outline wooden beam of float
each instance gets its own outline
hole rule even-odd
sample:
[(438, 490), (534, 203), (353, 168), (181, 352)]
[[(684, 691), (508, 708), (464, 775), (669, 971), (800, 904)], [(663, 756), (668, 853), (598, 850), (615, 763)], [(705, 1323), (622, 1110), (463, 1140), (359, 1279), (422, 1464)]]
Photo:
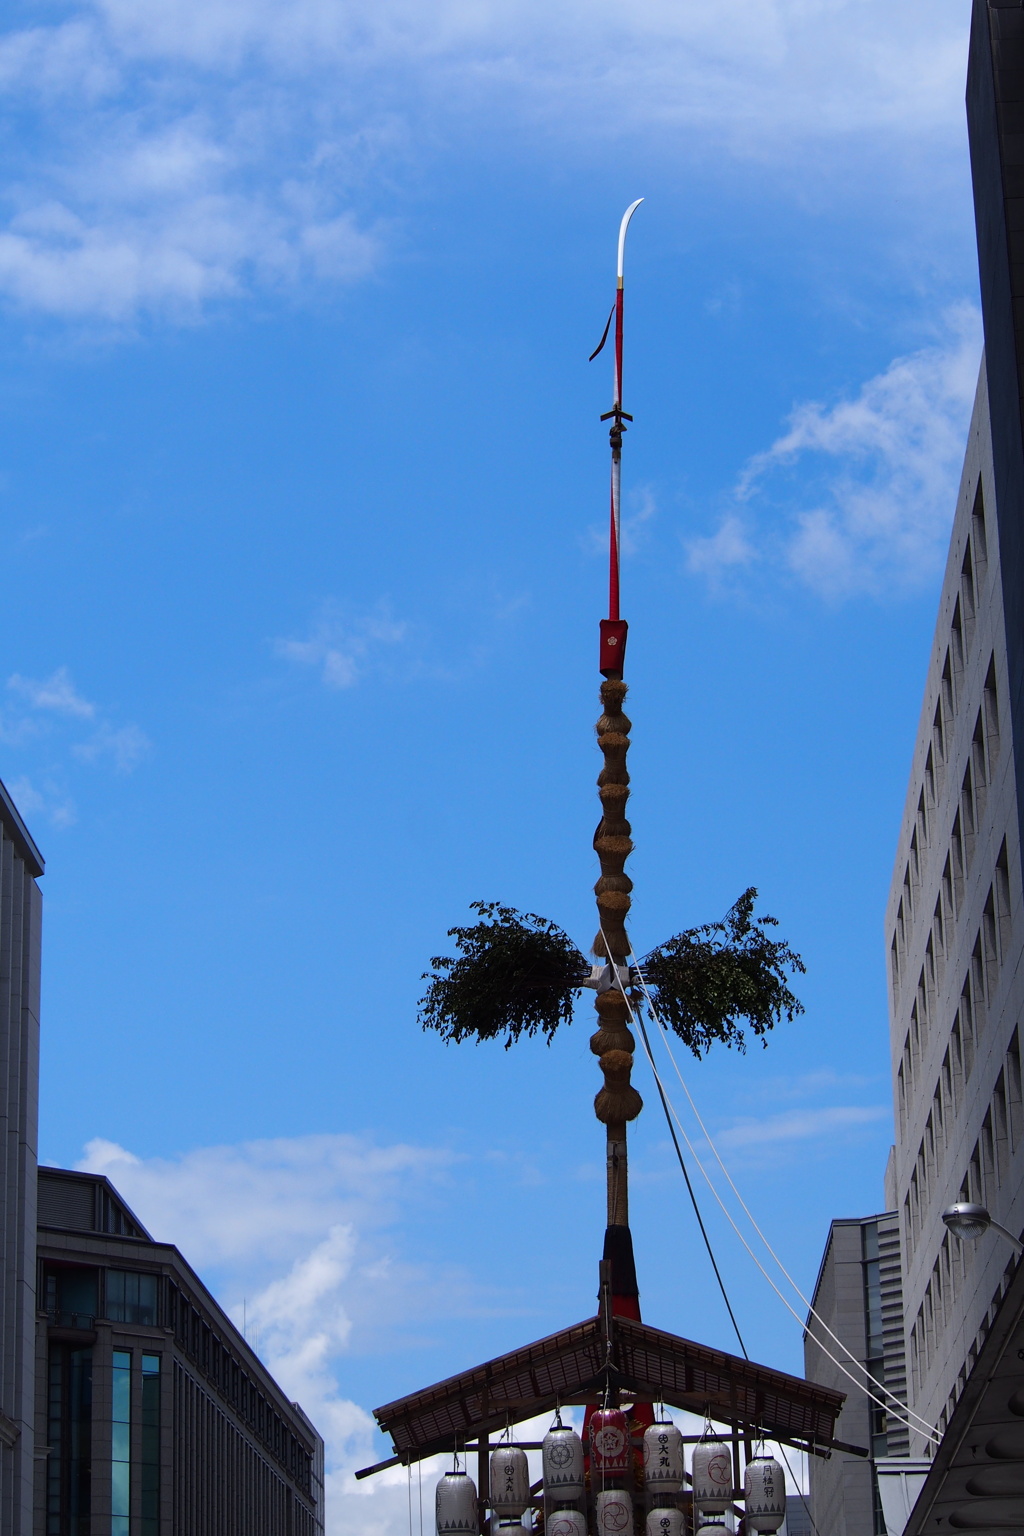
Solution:
[(866, 1456), (867, 1452), (834, 1440), (835, 1423), (845, 1400), (843, 1394), (619, 1316), (611, 1320), (611, 1339), (600, 1317), (596, 1317), (374, 1410), (380, 1429), (391, 1436), (398, 1461), (404, 1464), (465, 1447), (468, 1441), (564, 1405), (593, 1403), (609, 1385), (625, 1397), (657, 1401), (724, 1423), (737, 1423), (744, 1434), (768, 1438), (826, 1458), (834, 1448)]

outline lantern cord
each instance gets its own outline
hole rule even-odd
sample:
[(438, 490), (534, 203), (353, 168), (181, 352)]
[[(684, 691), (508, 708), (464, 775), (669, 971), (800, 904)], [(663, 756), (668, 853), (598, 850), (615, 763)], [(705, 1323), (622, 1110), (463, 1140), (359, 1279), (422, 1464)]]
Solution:
[(412, 1485), (412, 1466), (410, 1460), (407, 1464), (408, 1511), (409, 1536), (414, 1536), (413, 1529)]
[[(764, 1278), (783, 1304), (803, 1329), (804, 1321), (765, 1268), (752, 1248), (719, 1194), (707, 1171), (700, 1160), (677, 1113), (667, 1097), (652, 1053), (646, 1029), (633, 1006), (627, 993), (625, 995), (631, 1019), (641, 1033), (646, 1053), (663, 1105), (676, 1123), (692, 1158), (710, 1188), (711, 1192), (745, 1249)], [(844, 1364), (831, 1353), (821, 1340), (815, 1339), (815, 1343), (822, 1352), (845, 1376), (877, 1406), (881, 1408), (910, 1432), (923, 1435), (938, 1445), (940, 1437), (929, 1426), (921, 1429), (914, 1425), (903, 1415), (912, 1412), (881, 1384), (876, 1382), (869, 1376), (865, 1367), (839, 1342), (841, 1347), (852, 1363), (862, 1370), (869, 1381), (881, 1391), (886, 1393), (892, 1402), (887, 1402), (851, 1373)], [(648, 1003), (651, 1008), (652, 1016), (660, 1023), (648, 996)], [(894, 1412), (893, 1403), (904, 1412)], [(720, 1287), (722, 1283), (719, 1275)]]
[(419, 1521), (419, 1536), (423, 1536), (423, 1501), (422, 1478), (422, 1461), (417, 1461), (418, 1485)]
[[(940, 1440), (931, 1426), (872, 1376), (865, 1365), (856, 1358), (836, 1335), (804, 1295), (768, 1241), (735, 1185), (701, 1117), (683, 1077), (669, 1043), (667, 1029), (658, 1015), (639, 966), (637, 975), (651, 1014), (660, 1027), (665, 1047), (697, 1122), (743, 1211), (779, 1269), (809, 1313), (852, 1364), (862, 1371), (866, 1379), (891, 1401), (884, 1402), (840, 1364), (819, 1339), (814, 1340), (825, 1354), (879, 1406), (896, 1418), (911, 1432), (921, 1434), (936, 1443)], [(701, 1164), (673, 1108), (673, 1112), (691, 1154), (727, 1219), (762, 1274), (801, 1326), (805, 1324), (756, 1257), (718, 1193), (707, 1171)], [(648, 1057), (661, 1092), (660, 1083), (645, 1031), (643, 1033)], [(892, 1403), (897, 1405), (899, 1412), (893, 1412)], [(917, 1421), (911, 1424), (907, 1418)]]

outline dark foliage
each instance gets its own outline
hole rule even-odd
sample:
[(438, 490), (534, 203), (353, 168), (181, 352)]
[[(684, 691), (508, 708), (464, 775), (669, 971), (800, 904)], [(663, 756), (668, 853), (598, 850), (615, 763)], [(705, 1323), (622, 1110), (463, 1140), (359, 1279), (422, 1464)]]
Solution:
[(474, 902), (470, 907), (482, 917), (476, 925), (448, 930), (460, 953), (459, 957), (431, 957), (434, 971), (423, 974), (430, 984), (420, 1004), (420, 1020), (424, 1028), (437, 1030), (446, 1041), (485, 1040), (505, 1034), (506, 1049), (521, 1036), (543, 1031), (549, 1042), (560, 1022), (571, 1022), (573, 1004), (591, 967), (559, 926), (534, 914), (521, 914), (511, 908), (492, 903)]
[(746, 890), (721, 921), (686, 930), (652, 951), (643, 962), (642, 971), (662, 1022), (670, 1026), (699, 1059), (717, 1040), (744, 1052), (746, 1045), (745, 1033), (739, 1021), (745, 1020), (754, 1036), (763, 1038), (784, 1015), (790, 1021), (805, 1010), (787, 985), (786, 974), (806, 971), (801, 958), (785, 942), (771, 939), (765, 930), (778, 925), (772, 916), (753, 917), (756, 888)]

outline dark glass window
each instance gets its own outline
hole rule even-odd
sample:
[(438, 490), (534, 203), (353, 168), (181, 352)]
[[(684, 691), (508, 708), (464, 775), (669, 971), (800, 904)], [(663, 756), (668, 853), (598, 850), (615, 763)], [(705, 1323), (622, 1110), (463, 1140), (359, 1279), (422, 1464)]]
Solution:
[(44, 1276), (44, 1307), (53, 1323), (59, 1326), (91, 1328), (97, 1312), (98, 1270), (89, 1268), (53, 1266), (46, 1269)]
[(112, 1234), (134, 1237), (141, 1235), (118, 1203), (104, 1189), (99, 1194), (99, 1229)]
[(130, 1352), (114, 1350), (113, 1355), (112, 1394), (111, 1505), (111, 1536), (130, 1536), (131, 1490), (131, 1372), (132, 1356)]
[(106, 1281), (107, 1316), (110, 1321), (155, 1326), (157, 1322), (157, 1275), (115, 1270), (107, 1270)]
[(91, 1536), (92, 1350), (72, 1348), (62, 1343), (51, 1345), (48, 1366), (47, 1433), (49, 1452), (46, 1464), (46, 1536)]
[(160, 1377), (161, 1360), (159, 1355), (142, 1354), (141, 1434), (141, 1536), (159, 1536), (160, 1458)]

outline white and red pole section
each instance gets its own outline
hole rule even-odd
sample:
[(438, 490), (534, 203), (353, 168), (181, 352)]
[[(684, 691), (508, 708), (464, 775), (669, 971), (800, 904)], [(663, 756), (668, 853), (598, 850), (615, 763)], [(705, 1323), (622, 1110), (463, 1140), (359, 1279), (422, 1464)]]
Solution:
[(611, 453), (609, 608), (608, 619), (601, 621), (600, 670), (607, 677), (622, 677), (627, 629), (626, 622), (620, 618), (621, 494), (621, 452), (624, 423), (633, 420), (622, 408), (624, 293), (624, 258), (626, 235), (630, 220), (643, 199), (636, 199), (624, 213), (618, 235), (615, 309), (613, 409), (600, 419), (611, 421), (610, 433)]

